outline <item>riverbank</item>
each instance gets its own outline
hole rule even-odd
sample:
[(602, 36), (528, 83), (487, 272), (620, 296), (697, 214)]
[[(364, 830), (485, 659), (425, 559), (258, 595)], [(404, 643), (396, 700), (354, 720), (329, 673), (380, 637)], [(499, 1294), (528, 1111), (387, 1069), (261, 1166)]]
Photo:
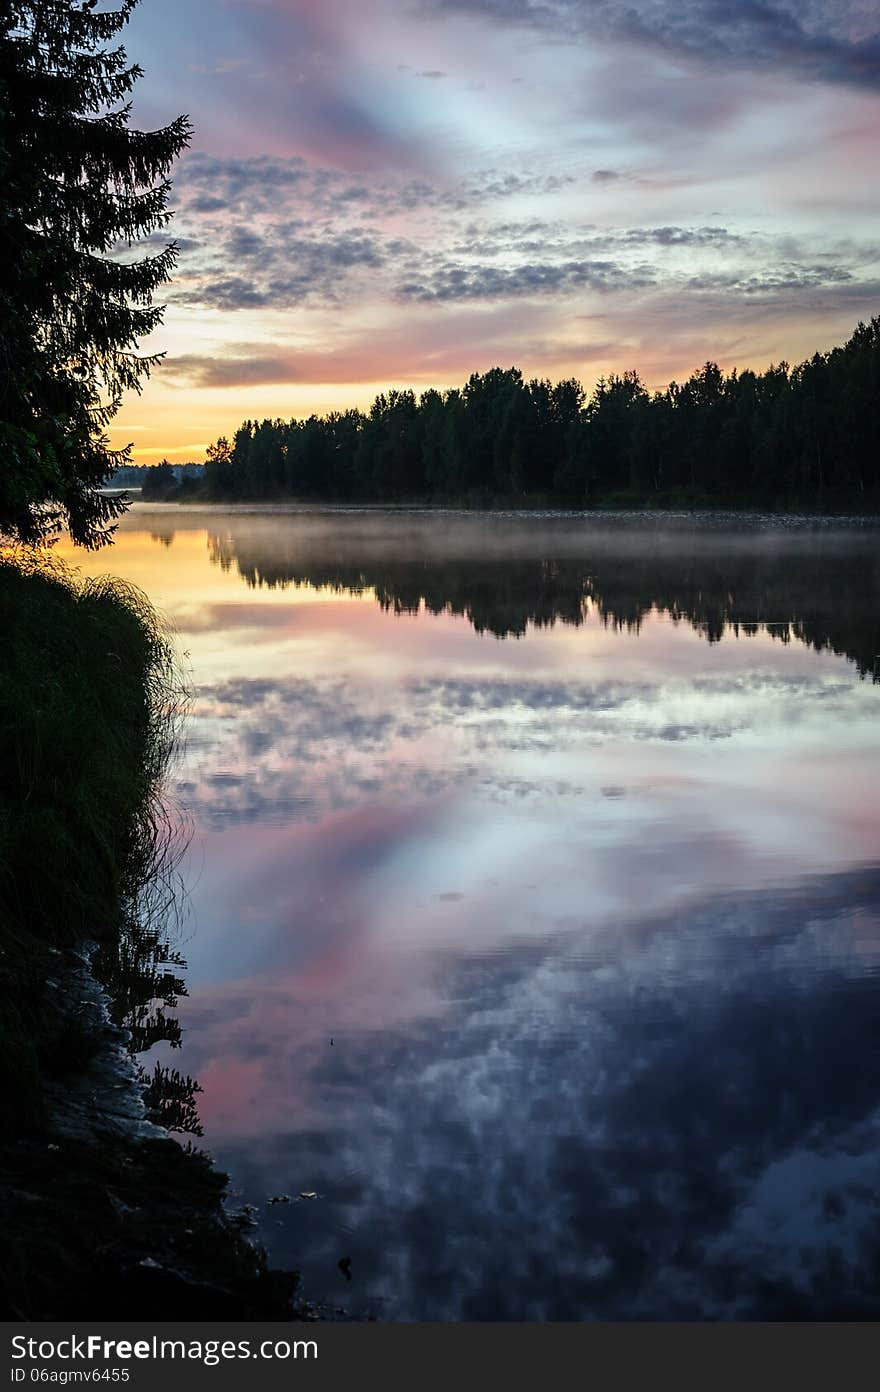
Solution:
[[(85, 1318), (124, 1319), (286, 1319), (306, 1317), (305, 1308), (294, 1305), (298, 1281), (294, 1273), (270, 1270), (263, 1255), (224, 1207), (227, 1180), (197, 1148), (180, 1146), (145, 1110), (141, 1077), (130, 1054), (128, 1032), (111, 1023), (108, 997), (97, 983), (86, 954), (60, 952), (45, 991), (51, 1014), (91, 1048), (89, 1060), (70, 1067), (48, 1061), (39, 1078), (42, 1124), (23, 1127), (0, 1147), (0, 1220), (5, 1234), (1, 1274), (3, 1317), (29, 1320)], [(61, 1040), (40, 1029), (31, 1038), (49, 1060)]]
[(706, 515), (841, 518), (864, 518), (880, 516), (880, 493), (856, 494), (828, 490), (803, 497), (719, 496), (686, 490), (632, 492), (620, 489), (583, 499), (566, 499), (552, 493), (508, 494), (483, 491), (452, 495), (417, 495), (384, 499), (369, 497), (319, 497), (272, 493), (260, 498), (243, 494), (214, 494), (203, 484), (188, 478), (179, 483), (147, 490), (136, 487), (104, 490), (110, 493), (123, 493), (147, 505), (174, 503), (189, 506), (293, 508), (307, 510), (423, 511), (465, 513), (548, 513), (601, 518), (636, 514), (652, 517), (673, 512), (698, 518)]
[(752, 508), (616, 507), (570, 508), (532, 503), (514, 506), (472, 507), (432, 502), (381, 503), (276, 499), (263, 500), (215, 501), (193, 496), (165, 500), (145, 499), (135, 490), (106, 490), (126, 493), (129, 505), (120, 525), (124, 531), (132, 523), (125, 520), (150, 515), (157, 517), (230, 516), (344, 516), (461, 519), (468, 522), (517, 520), (525, 523), (532, 519), (627, 528), (638, 526), (657, 531), (669, 529), (711, 532), (720, 528), (794, 530), (859, 529), (880, 527), (880, 502), (872, 509), (859, 512), (808, 510), (777, 511)]
[(0, 1299), (6, 1318), (291, 1318), (296, 1275), (267, 1270), (265, 1260), (224, 1206), (227, 1181), (204, 1154), (171, 1138), (162, 1120), (195, 1130), (192, 1080), (166, 1070), (145, 1079), (132, 1050), (175, 1035), (167, 1007), (181, 990), (180, 962), (162, 935), (175, 833), (163, 810), (161, 790), (182, 702), (172, 646), (144, 595), (117, 581), (80, 581), (53, 562), (23, 554), (0, 561), (0, 627), (5, 639), (0, 690), (0, 1058), (6, 1126), (0, 1149), (0, 1220), (4, 1231)]

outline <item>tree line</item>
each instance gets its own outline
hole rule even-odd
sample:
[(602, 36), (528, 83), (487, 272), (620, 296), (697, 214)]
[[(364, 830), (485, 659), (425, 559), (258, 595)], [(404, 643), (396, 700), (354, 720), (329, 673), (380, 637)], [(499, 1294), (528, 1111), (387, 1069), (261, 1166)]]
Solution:
[[(463, 387), (444, 391), (389, 390), (378, 395), (367, 413), (355, 409), (297, 420), (245, 420), (231, 440), (222, 437), (209, 447), (203, 483), (193, 480), (182, 490), (216, 500), (443, 501), (480, 505), (527, 500), (565, 506), (650, 500), (712, 505), (741, 504), (812, 507), (822, 502), (863, 510), (880, 503), (880, 316), (859, 325), (846, 343), (792, 368), (785, 361), (764, 371), (723, 372), (714, 361), (662, 391), (649, 392), (636, 370), (601, 379), (589, 399), (579, 381), (526, 380), (516, 367), (472, 375)], [(151, 496), (173, 496), (180, 487), (168, 468)]]

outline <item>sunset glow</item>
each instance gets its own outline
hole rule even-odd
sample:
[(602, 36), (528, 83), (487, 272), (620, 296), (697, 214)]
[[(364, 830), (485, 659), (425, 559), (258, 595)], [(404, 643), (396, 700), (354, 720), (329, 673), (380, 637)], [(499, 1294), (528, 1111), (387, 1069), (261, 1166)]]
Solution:
[(195, 122), (194, 144), (175, 175), (173, 231), (182, 249), (163, 327), (145, 347), (168, 354), (141, 396), (127, 399), (113, 427), (113, 444), (133, 444), (133, 463), (202, 459), (206, 445), (248, 416), (300, 416), (367, 403), (386, 386), (456, 385), (474, 371), (517, 363), (526, 376), (578, 376), (589, 388), (605, 372), (637, 367), (650, 387), (662, 387), (712, 357), (725, 369), (799, 360), (838, 341), (880, 305), (876, 159), (880, 62), (870, 7), (854, 2), (719, 8), (706, 0), (564, 3), (551, 7), (490, 0), (334, 0), (329, 4), (146, 0), (133, 15), (126, 43), (146, 68), (134, 114), (141, 126), (162, 125), (185, 107)]

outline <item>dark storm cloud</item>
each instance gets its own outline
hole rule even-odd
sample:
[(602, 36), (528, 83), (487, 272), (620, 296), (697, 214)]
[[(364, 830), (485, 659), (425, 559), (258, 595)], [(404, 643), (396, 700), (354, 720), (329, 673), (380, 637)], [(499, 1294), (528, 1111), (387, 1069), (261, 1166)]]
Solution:
[(738, 0), (677, 0), (557, 0), (550, 4), (535, 0), (424, 0), (425, 11), (476, 15), (494, 24), (529, 28), (552, 35), (570, 35), (632, 46), (653, 48), (685, 62), (758, 71), (784, 72), (801, 79), (876, 89), (880, 86), (880, 38), (876, 17), (848, 0)]

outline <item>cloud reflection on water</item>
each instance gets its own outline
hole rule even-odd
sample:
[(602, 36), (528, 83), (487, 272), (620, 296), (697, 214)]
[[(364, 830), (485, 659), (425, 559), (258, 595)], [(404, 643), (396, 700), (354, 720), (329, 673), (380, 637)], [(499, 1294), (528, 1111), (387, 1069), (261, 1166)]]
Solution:
[[(149, 577), (189, 647), (199, 689), (181, 790), (199, 825), (204, 866), (192, 891), (197, 930), (189, 944), (191, 998), (182, 1004), (187, 1068), (200, 1077), (207, 1142), (252, 1200), (308, 1188), (323, 1195), (317, 1202), (267, 1209), (262, 1231), (274, 1258), (302, 1266), (309, 1292), (400, 1319), (877, 1315), (880, 1069), (876, 1023), (880, 903), (877, 687), (869, 679), (877, 637), (878, 562), (870, 535), (631, 535), (491, 523), (481, 555), (476, 524), (446, 534), (392, 521), (218, 517), (167, 512), (150, 527), (175, 534), (149, 565), (135, 513), (122, 529), (113, 567)], [(344, 1252), (354, 1257), (351, 1287), (335, 1268)]]
[[(878, 1256), (876, 983), (879, 877), (875, 871), (858, 885), (837, 876), (771, 895), (714, 897), (686, 912), (631, 921), (583, 942), (570, 933), (519, 942), (502, 953), (456, 952), (444, 965), (445, 1010), (357, 1019), (337, 1030), (331, 981), (312, 997), (296, 972), (257, 1006), (247, 986), (225, 995), (209, 1036), (231, 1040), (220, 1049), (275, 1078), (271, 1094), (255, 1088), (256, 1070), (237, 1103), (256, 1123), (253, 1134), (234, 1128), (229, 1151), (253, 1195), (273, 1176), (281, 1186), (313, 1185), (327, 1196), (322, 1225), (298, 1210), (284, 1226), (278, 1247), (327, 1280), (344, 1230), (361, 1284), (346, 1300), (404, 1318), (620, 1318), (809, 1315), (876, 1309), (872, 1269)], [(356, 1011), (372, 998), (369, 976)], [(779, 1186), (794, 1171), (797, 1188)]]

